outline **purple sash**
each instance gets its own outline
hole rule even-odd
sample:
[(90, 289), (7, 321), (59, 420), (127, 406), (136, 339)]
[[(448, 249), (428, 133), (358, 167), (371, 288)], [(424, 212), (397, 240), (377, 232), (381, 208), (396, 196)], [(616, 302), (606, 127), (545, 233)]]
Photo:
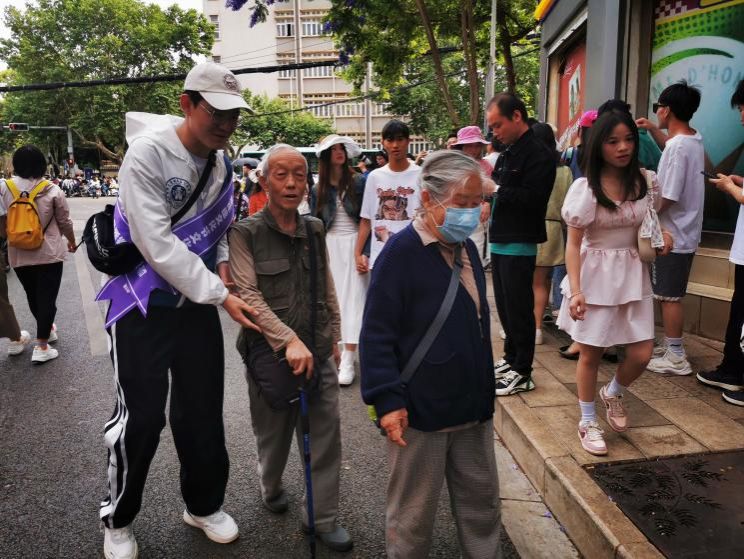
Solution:
[[(153, 290), (158, 289), (176, 295), (180, 295), (178, 291), (170, 285), (143, 260), (136, 268), (129, 273), (111, 278), (103, 287), (96, 297), (96, 301), (111, 300), (106, 319), (105, 327), (109, 328), (115, 322), (137, 306), (143, 316), (147, 316), (147, 309), (150, 295)], [(233, 191), (229, 173), (218, 199), (207, 209), (174, 227), (172, 231), (191, 251), (200, 256), (213, 249), (227, 231), (234, 218)], [(117, 202), (114, 213), (114, 221), (117, 238), (131, 243), (130, 227)]]

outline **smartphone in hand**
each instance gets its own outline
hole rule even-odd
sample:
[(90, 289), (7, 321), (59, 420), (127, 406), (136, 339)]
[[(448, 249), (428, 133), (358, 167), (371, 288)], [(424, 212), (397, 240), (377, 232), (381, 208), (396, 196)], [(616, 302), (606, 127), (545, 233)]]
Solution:
[(704, 170), (700, 172), (707, 178), (710, 179), (716, 179), (718, 178), (717, 175), (710, 173)]

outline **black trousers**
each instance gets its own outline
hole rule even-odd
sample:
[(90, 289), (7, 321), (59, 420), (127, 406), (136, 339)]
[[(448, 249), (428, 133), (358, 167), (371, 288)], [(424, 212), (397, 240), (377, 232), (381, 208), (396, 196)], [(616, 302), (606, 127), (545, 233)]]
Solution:
[(18, 267), (14, 269), (21, 284), (25, 291), (29, 307), (37, 323), (36, 338), (45, 340), (49, 338), (57, 309), (56, 301), (61, 283), (63, 268), (63, 262), (56, 263)]
[(733, 297), (731, 302), (730, 313), (725, 337), (724, 354), (723, 360), (721, 364), (721, 368), (734, 373), (738, 373), (744, 384), (744, 354), (741, 349), (740, 340), (744, 323), (744, 265), (735, 265), (735, 284)]
[(536, 256), (518, 256), (491, 254), (494, 293), (497, 309), (506, 337), (504, 344), (504, 358), (516, 372), (527, 376), (531, 374), (535, 348), (534, 294), (532, 287)]
[(223, 426), (224, 362), (223, 336), (217, 310), (214, 306), (187, 304), (182, 309), (151, 307), (146, 318), (135, 308), (112, 326), (109, 331), (116, 386), (116, 403), (113, 415), (105, 425), (104, 437), (108, 452), (108, 476), (109, 494), (101, 504), (100, 517), (108, 528), (121, 528), (131, 523), (140, 509), (143, 491), (150, 464), (158, 446), (160, 434), (165, 425), (165, 410), (169, 387), (168, 371), (171, 371), (170, 404), (170, 425), (181, 466), (180, 481), (182, 495), (189, 511), (198, 516), (206, 516), (215, 512), (222, 506), (229, 469)]

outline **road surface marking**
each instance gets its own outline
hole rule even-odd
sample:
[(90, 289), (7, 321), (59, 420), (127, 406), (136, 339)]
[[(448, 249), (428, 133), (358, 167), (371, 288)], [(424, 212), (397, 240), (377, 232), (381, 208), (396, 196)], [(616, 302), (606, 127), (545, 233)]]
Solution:
[(91, 354), (94, 356), (109, 355), (108, 338), (105, 330), (103, 318), (95, 298), (97, 292), (94, 290), (87, 264), (87, 259), (84, 247), (82, 246), (76, 251), (74, 256), (79, 287), (85, 319), (89, 337)]

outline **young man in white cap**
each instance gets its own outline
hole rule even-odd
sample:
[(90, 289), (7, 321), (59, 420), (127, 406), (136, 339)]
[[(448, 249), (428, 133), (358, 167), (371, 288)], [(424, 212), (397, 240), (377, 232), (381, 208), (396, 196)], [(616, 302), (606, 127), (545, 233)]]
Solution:
[(233, 219), (232, 170), (221, 152), (237, 126), (240, 110), (247, 107), (235, 77), (226, 67), (210, 62), (197, 65), (189, 73), (179, 102), (185, 118), (137, 113), (127, 113), (127, 140), (130, 145), (119, 174), (121, 188), (114, 219), (117, 236), (136, 245), (144, 260), (132, 273), (111, 278), (97, 298), (111, 300), (107, 320), (116, 386), (116, 406), (103, 434), (108, 451), (108, 494), (101, 504), (100, 516), (105, 528), (104, 554), (107, 559), (137, 557), (138, 549), (131, 525), (140, 508), (144, 484), (165, 423), (165, 409), (171, 372), (170, 423), (181, 466), (181, 490), (186, 506), (182, 518), (187, 524), (202, 529), (210, 540), (225, 544), (238, 538), (237, 524), (221, 509), (229, 470), (222, 417), (224, 373), (223, 336), (216, 306), (222, 306), (233, 320), (245, 327), (256, 328), (247, 317), (255, 311), (230, 291), (226, 231)]

